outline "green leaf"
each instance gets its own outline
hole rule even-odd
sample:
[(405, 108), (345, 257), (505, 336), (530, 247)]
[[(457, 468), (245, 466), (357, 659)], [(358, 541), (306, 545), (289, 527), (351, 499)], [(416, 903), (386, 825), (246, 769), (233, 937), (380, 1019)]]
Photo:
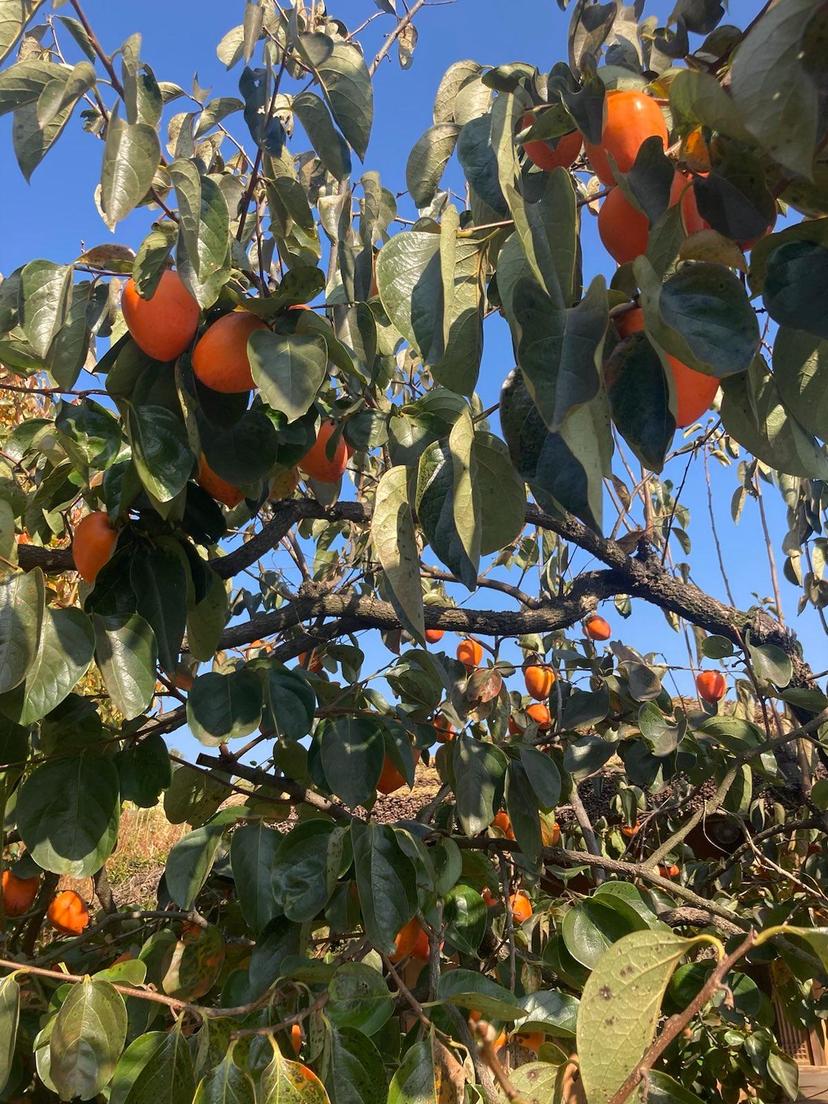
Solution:
[(44, 870), (77, 878), (87, 877), (99, 870), (116, 846), (119, 818), (119, 786), (117, 769), (111, 759), (85, 751), (75, 756), (50, 760), (36, 767), (20, 788), (16, 812), (19, 832), (35, 862)]
[(108, 692), (117, 709), (129, 720), (141, 715), (152, 702), (156, 679), (157, 648), (153, 630), (146, 620), (137, 613), (127, 617), (104, 617), (94, 614), (96, 660)]
[(380, 723), (369, 718), (355, 717), (339, 717), (325, 722), (319, 735), (321, 760), (326, 779), (332, 791), (347, 805), (352, 808), (371, 803), (382, 769), (385, 756), (383, 733)]
[(344, 964), (338, 967), (328, 986), (329, 999), (326, 1014), (339, 1028), (354, 1028), (368, 1035), (374, 1035), (387, 1021), (393, 1013), (394, 1005), (388, 986), (381, 973), (364, 963), (355, 962)]
[[(153, 1038), (152, 1043), (143, 1045), (139, 1055), (137, 1046), (150, 1036), (144, 1036), (134, 1041), (124, 1058), (133, 1053), (127, 1077), (130, 1083), (125, 1094), (120, 1101), (114, 1101), (110, 1097), (110, 1104), (191, 1104), (196, 1088), (191, 1054), (187, 1037), (182, 1034), (179, 1024), (158, 1042)], [(135, 1066), (140, 1063), (140, 1067), (135, 1074)], [(120, 1070), (120, 1062), (116, 1077)]]
[(50, 1077), (63, 1099), (70, 1100), (76, 1097), (86, 1100), (93, 1098), (111, 1079), (126, 1038), (127, 1026), (127, 1013), (123, 998), (113, 986), (105, 981), (94, 980), (87, 976), (72, 989), (58, 1011), (50, 1036)]
[(476, 955), (485, 934), (487, 923), (487, 907), (482, 897), (477, 891), (466, 885), (456, 885), (445, 895), (444, 910), (446, 936), (450, 943), (462, 953)]
[(492, 145), (492, 122), (491, 115), (487, 113), (468, 120), (462, 127), (457, 139), (457, 155), (472, 194), (495, 214), (504, 216), (508, 214), (508, 207), (500, 185), (496, 155)]
[(261, 1075), (260, 1091), (257, 1095), (262, 1104), (329, 1104), (329, 1098), (321, 1082), (313, 1071), (301, 1063), (287, 1060), (282, 1055), (272, 1035), (269, 1039), (272, 1050), (272, 1060)]
[(166, 887), (173, 901), (188, 912), (192, 908), (208, 877), (223, 837), (226, 826), (225, 821), (217, 819), (184, 835), (172, 848), (167, 859), (165, 870)]
[[(198, 277), (198, 282), (192, 291), (201, 289), (210, 278), (224, 269), (229, 247), (230, 214), (224, 194), (216, 181), (205, 175), (201, 175), (195, 162), (178, 158), (169, 168), (179, 205), (179, 236), (184, 242), (187, 261)], [(202, 300), (201, 306), (210, 305)]]
[[(5, 1089), (13, 1066), (20, 1010), (20, 988), (13, 974), (0, 981), (0, 1050), (0, 1093)], [(0, 24), (0, 33), (3, 25)]]
[(674, 356), (689, 367), (721, 379), (745, 371), (750, 365), (759, 347), (760, 337), (757, 319), (742, 284), (736, 275), (724, 266), (707, 262), (688, 262), (662, 285), (646, 258), (640, 256), (634, 263), (635, 274), (641, 288), (648, 338), (660, 349)]
[(192, 657), (200, 661), (211, 659), (218, 647), (219, 640), (226, 623), (228, 602), (226, 586), (223, 580), (211, 571), (207, 571), (208, 583), (206, 595), (202, 600), (187, 610), (186, 621), (188, 648)]
[(748, 636), (747, 645), (754, 671), (758, 679), (769, 681), (781, 689), (787, 686), (790, 682), (793, 674), (792, 663), (791, 659), (783, 649), (776, 645), (771, 644), (757, 645), (752, 642)]
[(701, 654), (707, 658), (714, 659), (722, 659), (733, 655), (734, 651), (733, 643), (727, 638), (719, 635), (711, 635), (703, 640), (701, 646)]
[(391, 601), (404, 627), (420, 642), (424, 644), (424, 624), (423, 601), (419, 570), (419, 555), (415, 533), (413, 516), (408, 494), (408, 470), (403, 466), (397, 466), (390, 469), (383, 475), (377, 488), (371, 526), (371, 541), (388, 583)]
[(439, 979), (437, 995), (438, 999), (469, 1010), (474, 1009), (480, 1012), (482, 1017), (513, 1021), (522, 1018), (524, 1011), (517, 999), (510, 991), (492, 980), (484, 974), (463, 968), (444, 972)]
[(820, 290), (828, 280), (828, 248), (814, 242), (804, 241), (790, 241), (773, 250), (768, 256), (763, 298), (769, 314), (779, 324), (812, 333), (823, 339), (828, 338), (828, 323)]
[(647, 1077), (648, 1104), (703, 1104), (702, 1100), (694, 1093), (685, 1088), (671, 1076), (661, 1071), (650, 1070)]
[(326, 377), (328, 357), (325, 342), (318, 335), (279, 335), (267, 330), (253, 332), (248, 343), (249, 356), (252, 374), (264, 400), (272, 408), (285, 414), (289, 424), (300, 418), (310, 409), (319, 388)]
[(45, 128), (67, 108), (71, 109), (80, 97), (96, 84), (96, 75), (94, 67), (87, 61), (81, 61), (70, 70), (63, 70), (60, 78), (50, 81), (44, 88), (37, 102), (37, 112), (39, 125)]
[(207, 1073), (199, 1083), (192, 1104), (255, 1104), (255, 1087), (251, 1076), (236, 1065), (233, 1059), (233, 1046), (222, 1062)]
[(387, 1104), (424, 1104), (434, 1102), (441, 1104), (462, 1104), (464, 1098), (465, 1078), (459, 1063), (450, 1050), (440, 1043), (432, 1030), (427, 1038), (416, 1043), (408, 1049), (402, 1061), (396, 1069), (388, 1090)]
[(262, 686), (256, 672), (246, 667), (228, 674), (209, 672), (196, 678), (187, 698), (187, 717), (190, 728), (198, 740), (208, 746), (217, 746), (229, 739), (234, 739), (250, 734), (259, 724), (262, 712)]
[(25, 680), (8, 698), (0, 702), (0, 707), (9, 718), (23, 725), (29, 725), (41, 719), (58, 706), (69, 694), (88, 669), (94, 650), (94, 634), (89, 617), (77, 608), (54, 609), (46, 607), (37, 652), (27, 672)]
[(670, 85), (670, 105), (676, 125), (685, 134), (700, 124), (744, 142), (750, 142), (750, 134), (745, 128), (741, 112), (716, 77), (710, 73), (694, 70), (685, 69), (677, 71)]
[(593, 897), (581, 901), (567, 910), (563, 920), (562, 933), (565, 946), (574, 959), (594, 971), (606, 949), (631, 932), (645, 925), (635, 921), (612, 906), (612, 902), (600, 900)]
[(268, 668), (264, 684), (265, 710), (263, 728), (274, 730), (287, 740), (298, 740), (309, 733), (313, 724), (316, 705), (316, 696), (306, 677), (295, 669), (288, 669), (280, 665), (274, 665)]
[(667, 932), (639, 931), (627, 935), (607, 949), (591, 973), (584, 988), (578, 1018), (576, 1039), (584, 1088), (591, 1104), (607, 1104), (639, 1061), (653, 1040), (665, 991), (675, 968), (682, 957), (701, 940), (684, 939)]
[(455, 794), (457, 805), (457, 814), (464, 832), (469, 836), (473, 836), (489, 827), (502, 798), (507, 761), (503, 752), (495, 746), (476, 739), (464, 733), (451, 743)]
[(109, 1092), (109, 1104), (123, 1104), (129, 1090), (143, 1068), (160, 1049), (168, 1035), (160, 1030), (141, 1035), (130, 1043), (119, 1060), (112, 1079)]
[(130, 582), (136, 598), (137, 611), (152, 627), (157, 643), (159, 662), (165, 671), (172, 673), (175, 669), (186, 623), (187, 611), (187, 578), (183, 558), (170, 548), (155, 546), (132, 558), (130, 569)]
[(346, 139), (359, 157), (363, 160), (367, 149), (373, 118), (373, 91), (371, 79), (361, 50), (351, 43), (340, 40), (335, 42), (325, 34), (303, 34), (299, 41), (299, 48), (320, 82), (335, 120)]
[[(18, 61), (0, 74), (0, 116), (31, 103), (36, 103), (46, 87), (55, 82), (62, 82), (70, 71), (67, 67), (45, 59), (30, 58)], [(0, 22), (0, 49), (2, 46), (2, 38), (3, 26)], [(2, 19), (3, 5), (0, 3), (0, 19)]]
[(817, 84), (804, 64), (804, 46), (809, 17), (815, 12), (812, 0), (789, 0), (785, 4), (774, 7), (753, 23), (749, 33), (736, 50), (731, 71), (731, 93), (749, 131), (764, 147), (774, 160), (797, 175), (810, 175), (818, 135), (819, 97)]
[(20, 168), (26, 180), (30, 180), (33, 173), (62, 133), (72, 114), (75, 105), (73, 101), (57, 114), (53, 120), (43, 128), (38, 121), (37, 104), (31, 103), (15, 111), (12, 130), (14, 151)]
[(128, 123), (113, 113), (109, 118), (101, 179), (101, 207), (105, 223), (111, 230), (142, 201), (150, 189), (161, 155), (159, 139), (155, 129), (144, 122)]
[(338, 180), (344, 180), (351, 175), (351, 159), (347, 144), (334, 127), (328, 108), (322, 99), (310, 91), (305, 91), (292, 98), (291, 105), (321, 162), (328, 172)]
[(783, 405), (774, 377), (767, 370), (762, 358), (757, 358), (747, 373), (724, 380), (721, 416), (725, 431), (755, 456), (777, 470), (792, 475), (809, 478), (828, 479), (828, 453), (805, 430)]
[(470, 564), (475, 580), (479, 563), (481, 538), (481, 503), (478, 491), (474, 451), (475, 427), (469, 410), (465, 409), (454, 423), (448, 441), (451, 458), (453, 487), (452, 504), (454, 527), (459, 538), (466, 561)]
[(360, 1031), (352, 1027), (340, 1027), (335, 1025), (331, 1030), (329, 1038), (329, 1066), (325, 1083), (332, 1104), (386, 1104), (386, 1083), (383, 1059), (373, 1042)]
[(773, 378), (783, 404), (808, 433), (825, 439), (828, 422), (828, 343), (813, 334), (782, 325), (777, 332), (773, 350)]
[(0, 62), (2, 62), (18, 40), (28, 22), (42, 5), (43, 0), (0, 0)]
[(393, 830), (385, 825), (365, 824), (354, 821), (351, 828), (355, 875), (366, 935), (374, 947), (384, 953), (392, 953), (396, 935), (414, 914), (417, 903), (415, 869), (411, 862), (401, 851)]
[(258, 935), (278, 912), (278, 906), (273, 884), (273, 872), (282, 836), (261, 822), (236, 828), (231, 840), (230, 856), (235, 885), (243, 915), (253, 932)]
[[(423, 452), (420, 458), (415, 502), (418, 520), (431, 547), (440, 561), (473, 592), (477, 584), (477, 565), (468, 558), (455, 523), (454, 494), (454, 467), (449, 444), (446, 440), (430, 444)], [(474, 528), (476, 518), (479, 543), (480, 510), (473, 512), (469, 520)], [(474, 495), (474, 483), (472, 483), (472, 501), (480, 495)]]
[(674, 754), (686, 731), (686, 720), (682, 714), (678, 714), (679, 720), (674, 724), (670, 724), (654, 701), (648, 701), (640, 706), (638, 719), (641, 732), (651, 749), (654, 755), (661, 757)]
[(39, 568), (31, 572), (14, 575), (0, 583), (0, 693), (5, 693), (17, 686), (25, 679), (28, 671), (36, 659), (44, 614), (45, 590), (43, 574)]
[(161, 277), (167, 266), (169, 256), (178, 234), (178, 227), (172, 222), (160, 222), (155, 224), (142, 243), (135, 258), (132, 271), (132, 277), (139, 295), (145, 298), (151, 298), (157, 287)]
[[(90, 323), (106, 300), (101, 299), (100, 293), (108, 290), (100, 286), (93, 292), (92, 282), (85, 281), (74, 286), (71, 304), (63, 325), (54, 338), (46, 359), (48, 370), (59, 386), (72, 389), (87, 360), (92, 330)], [(94, 408), (97, 404), (88, 401), (82, 405), (87, 409)]]
[(478, 430), (474, 437), (473, 456), (475, 467), (475, 481), (480, 499), (486, 506), (481, 519), (480, 552), (484, 557), (509, 545), (521, 532), (525, 523), (526, 494), (524, 484), (513, 467), (505, 443), (488, 432)]
[(472, 394), (477, 379), (482, 349), (481, 243), (471, 238), (457, 238), (454, 254), (455, 270), (452, 308), (447, 314), (441, 265), (441, 235), (416, 230), (395, 235), (379, 252), (377, 260), (377, 280), (382, 304), (392, 323), (421, 356), (437, 382), (460, 394)]
[(185, 487), (193, 468), (193, 458), (183, 421), (170, 410), (161, 406), (130, 406), (127, 423), (134, 461), (143, 486), (154, 498), (163, 503), (171, 501)]
[(346, 830), (323, 821), (311, 820), (297, 826), (282, 840), (274, 870), (274, 890), (280, 906), (289, 920), (303, 922), (311, 920), (325, 908), (343, 871), (343, 863), (350, 864), (350, 855), (345, 858)]
[(44, 260), (36, 260), (28, 263), (20, 272), (20, 290), (19, 313), (20, 321), (29, 344), (36, 355), (41, 358), (46, 357), (58, 332), (64, 324), (71, 302), (73, 266), (60, 265)]
[(643, 333), (631, 334), (614, 349), (605, 367), (605, 379), (613, 421), (621, 435), (644, 466), (657, 474), (662, 470), (667, 451), (675, 434), (675, 416), (670, 408), (670, 390), (666, 374), (659, 355)]
[(119, 775), (121, 800), (131, 802), (141, 808), (152, 808), (156, 806), (162, 793), (170, 786), (172, 777), (170, 756), (162, 734), (155, 733), (123, 748), (116, 753), (115, 760)]
[(525, 1016), (516, 1022), (514, 1031), (530, 1032), (539, 1030), (554, 1036), (564, 1038), (573, 1038), (575, 1034), (579, 1004), (578, 998), (560, 990), (538, 990), (521, 998), (520, 1003), (525, 1011)]
[(406, 185), (416, 206), (421, 209), (428, 206), (434, 198), (447, 163), (451, 157), (455, 147), (460, 128), (455, 123), (439, 123), (429, 128), (416, 142), (409, 155), (406, 167)]
[(542, 846), (537, 799), (528, 774), (522, 762), (515, 760), (509, 760), (505, 783), (506, 807), (510, 817), (514, 833), (521, 850), (532, 863), (537, 862), (541, 852)]

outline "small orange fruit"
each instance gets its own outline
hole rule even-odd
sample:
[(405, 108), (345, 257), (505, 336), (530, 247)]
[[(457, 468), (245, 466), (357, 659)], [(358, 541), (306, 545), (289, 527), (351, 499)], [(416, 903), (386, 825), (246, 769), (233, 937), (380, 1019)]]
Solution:
[(47, 912), (47, 918), (54, 928), (63, 934), (72, 935), (81, 935), (90, 922), (90, 915), (86, 904), (76, 892), (71, 890), (64, 890), (57, 893), (49, 904)]
[(434, 644), (439, 642), (444, 637), (444, 630), (433, 628), (425, 630), (425, 638), (428, 643)]
[(556, 681), (556, 676), (554, 671), (551, 667), (534, 665), (524, 668), (524, 677), (527, 693), (537, 700), (544, 700), (548, 698)]
[(10, 918), (15, 918), (26, 914), (31, 908), (37, 896), (40, 880), (38, 875), (28, 878), (17, 877), (11, 870), (5, 869), (0, 880), (0, 897), (5, 915)]
[(327, 446), (337, 427), (335, 422), (328, 420), (321, 423), (316, 440), (309, 450), (299, 462), (299, 466), (305, 474), (321, 483), (337, 483), (346, 469), (347, 463), (352, 451), (346, 442), (344, 436), (340, 436), (333, 455), (330, 459), (327, 453)]
[(622, 825), (620, 830), (622, 835), (629, 839), (633, 838), (637, 834), (640, 829), (640, 825), (638, 821), (632, 825), (626, 824)]
[(303, 1039), (303, 1032), (300, 1024), (296, 1023), (291, 1026), (290, 1031), (290, 1038), (293, 1051), (298, 1056), (301, 1050)]
[[(524, 147), (527, 157), (538, 167), (545, 171), (550, 171), (558, 167), (568, 168), (575, 162), (582, 148), (583, 140), (579, 131), (575, 130), (554, 140), (533, 140), (525, 143)], [(520, 129), (525, 130), (535, 122), (535, 114), (528, 112), (521, 118)]]
[(447, 743), (454, 739), (456, 735), (456, 731), (447, 718), (443, 714), (439, 714), (433, 721), (433, 725), (437, 741), (441, 743)]
[(541, 1032), (532, 1032), (534, 1033), (520, 1034), (517, 1035), (517, 1041), (523, 1047), (537, 1054), (545, 1040), (545, 1035)]
[(395, 948), (390, 957), (392, 961), (396, 962), (408, 956), (424, 961), (428, 960), (430, 956), (430, 948), (428, 935), (416, 916), (415, 916), (402, 927), (395, 938)]
[(117, 541), (117, 532), (111, 523), (107, 514), (102, 511), (95, 511), (83, 517), (75, 528), (72, 547), (72, 552), (75, 566), (82, 578), (90, 584), (94, 582), (100, 570), (109, 560), (114, 552)]
[(608, 622), (602, 617), (596, 614), (589, 617), (584, 624), (584, 630), (586, 634), (590, 639), (598, 641), (604, 641), (610, 638), (612, 634), (611, 628)]
[(515, 836), (512, 826), (511, 820), (507, 812), (500, 810), (495, 816), (492, 821), (490, 826), (498, 829), (502, 832), (506, 839), (515, 840)]
[(203, 454), (199, 457), (198, 468), (198, 484), (217, 501), (231, 508), (239, 504), (244, 498), (244, 493), (237, 487), (220, 477), (209, 465)]
[(467, 670), (471, 671), (480, 666), (483, 656), (483, 649), (481, 644), (472, 638), (465, 638), (458, 646), (456, 652), (456, 658), (466, 666)]
[(618, 90), (608, 92), (605, 98), (601, 144), (593, 145), (586, 142), (586, 149), (592, 167), (601, 181), (608, 186), (616, 182), (607, 154), (612, 154), (619, 171), (626, 173), (632, 168), (641, 145), (650, 137), (656, 135), (660, 137), (665, 147), (668, 141), (668, 132), (663, 113), (654, 99), (637, 90)]
[(519, 736), (523, 733), (524, 729), (519, 723), (514, 714), (511, 714), (508, 719), (507, 725), (509, 734), (513, 736)]
[(322, 659), (317, 650), (313, 649), (310, 653), (304, 652), (297, 657), (299, 665), (303, 667), (312, 673), (320, 673), (323, 669), (323, 664)]
[(678, 877), (680, 873), (680, 869), (678, 865), (674, 864), (661, 864), (658, 868), (660, 876), (664, 878), (674, 879)]
[(200, 309), (197, 302), (184, 285), (177, 273), (167, 269), (162, 275), (154, 293), (150, 299), (142, 299), (132, 278), (128, 281), (123, 292), (121, 306), (125, 322), (133, 339), (142, 351), (155, 360), (166, 362), (174, 360), (190, 346), (198, 328)]
[(541, 839), (544, 847), (558, 847), (561, 842), (561, 831), (559, 825), (552, 814), (540, 814), (540, 823)]
[(725, 696), (727, 685), (724, 675), (718, 671), (702, 671), (696, 678), (696, 686), (700, 697), (709, 704), (716, 704)]
[(540, 702), (536, 702), (529, 705), (526, 710), (527, 716), (537, 725), (539, 730), (543, 731), (547, 730), (551, 727), (552, 719), (549, 709), (546, 704)]
[(646, 252), (649, 235), (649, 224), (647, 216), (632, 206), (620, 188), (614, 187), (605, 198), (599, 212), (597, 221), (600, 238), (607, 251), (619, 265), (632, 261), (638, 256)]
[(249, 338), (255, 331), (268, 329), (263, 321), (247, 311), (233, 311), (220, 318), (207, 329), (196, 344), (192, 359), (192, 367), (197, 378), (211, 390), (222, 393), (237, 393), (251, 390), (255, 385), (251, 371), (247, 348)]
[[(393, 761), (389, 756), (385, 756), (383, 765), (380, 777), (377, 784), (377, 790), (385, 795), (392, 793), (406, 784), (406, 780)], [(419, 762), (420, 756), (420, 750), (415, 748), (413, 751), (413, 755), (415, 766)]]
[(509, 902), (513, 918), (517, 923), (522, 923), (529, 919), (533, 913), (532, 905), (527, 895), (520, 890), (510, 896)]

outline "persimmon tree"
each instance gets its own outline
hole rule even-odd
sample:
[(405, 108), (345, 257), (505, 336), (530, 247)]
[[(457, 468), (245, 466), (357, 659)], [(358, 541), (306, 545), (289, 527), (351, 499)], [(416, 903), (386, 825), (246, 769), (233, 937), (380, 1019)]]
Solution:
[[(240, 95), (190, 93), (149, 66), (136, 33), (120, 46), (100, 41), (80, 1), (0, 0), (0, 113), (11, 113), (14, 156), (28, 178), (70, 125), (103, 157), (96, 203), (108, 229), (143, 213), (143, 236), (28, 262), (0, 283), (0, 389), (6, 426), (0, 457), (0, 807), (3, 811), (0, 1078), (6, 1100), (409, 1102), (586, 1101), (590, 1104), (794, 1098), (797, 1067), (779, 1045), (770, 994), (793, 1025), (808, 1029), (824, 1017), (827, 963), (824, 757), (828, 702), (814, 669), (773, 601), (742, 611), (695, 586), (683, 489), (666, 472), (739, 464), (738, 498), (782, 492), (789, 531), (768, 535), (806, 606), (824, 611), (828, 400), (828, 71), (828, 3), (770, 0), (745, 29), (723, 23), (719, 0), (679, 0), (666, 26), (619, 3), (574, 3), (568, 44), (548, 69), (458, 61), (438, 84), (432, 124), (390, 181), (369, 170), (374, 83), (393, 54), (410, 66), (423, 4), (379, 0), (348, 27), (320, 1), (251, 2), (217, 48)], [(105, 875), (127, 801), (191, 828), (171, 852), (152, 909), (114, 898)], [(623, 617), (644, 602), (662, 611), (678, 643), (669, 661), (623, 644)], [(509, 334), (515, 355), (496, 404), (485, 409), (477, 389), (487, 320)], [(440, 783), (415, 813), (389, 819), (387, 794), (405, 794), (421, 764), (434, 765)], [(581, 234), (597, 213), (608, 272), (583, 285)], [(374, 60), (359, 46), (366, 19), (388, 24)], [(188, 759), (168, 749), (184, 725), (206, 749)], [(698, 676), (698, 698), (673, 691), (673, 668)]]

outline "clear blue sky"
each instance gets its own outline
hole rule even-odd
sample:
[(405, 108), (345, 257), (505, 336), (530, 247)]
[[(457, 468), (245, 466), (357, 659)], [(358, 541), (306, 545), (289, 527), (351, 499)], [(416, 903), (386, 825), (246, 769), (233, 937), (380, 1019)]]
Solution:
[[(418, 16), (419, 42), (412, 69), (401, 72), (394, 49), (376, 78), (376, 118), (365, 167), (378, 170), (391, 191), (403, 192), (407, 152), (430, 123), (433, 96), (442, 72), (454, 61), (469, 57), (487, 65), (522, 60), (546, 69), (565, 56), (568, 15), (561, 13), (553, 0), (456, 0), (451, 4), (436, 3)], [(16, 168), (11, 150), (10, 119), (0, 120), (3, 201), (0, 219), (0, 271), (6, 273), (35, 256), (68, 262), (84, 247), (115, 240), (137, 247), (152, 216), (145, 212), (135, 213), (110, 236), (94, 207), (93, 192), (99, 176), (102, 145), (73, 122), (27, 186)], [(228, 29), (242, 20), (243, 1), (142, 0), (142, 4), (87, 0), (86, 11), (106, 49), (112, 51), (135, 30), (143, 33), (143, 55), (159, 78), (187, 86), (194, 76), (215, 95), (236, 95), (239, 66), (228, 74), (215, 56), (215, 45)], [(756, 503), (749, 500), (737, 529), (730, 522), (730, 501), (737, 484), (736, 467), (724, 472), (714, 466), (715, 508), (734, 594), (743, 609), (771, 591)], [(716, 597), (725, 597), (713, 547), (701, 464), (690, 473), (682, 501), (691, 509), (693, 579)], [(609, 603), (607, 614), (626, 641), (643, 652), (663, 650), (673, 663), (686, 664), (684, 640), (668, 628), (661, 612), (636, 602), (632, 617), (623, 625)], [(496, 315), (488, 322), (480, 391), (486, 405), (496, 400), (501, 381), (514, 365), (506, 323)], [(817, 670), (826, 653), (825, 638), (812, 609), (796, 617), (799, 591), (782, 579), (784, 615), (801, 636)], [(586, 216), (584, 238), (586, 277), (602, 271), (610, 278), (614, 267), (597, 240), (593, 219)], [(331, 12), (354, 28), (377, 10), (372, 0), (330, 0)], [(783, 561), (778, 547), (786, 527), (784, 509), (776, 490), (764, 488), (780, 574)], [(385, 15), (375, 20), (362, 37), (370, 59), (394, 23)], [(759, 8), (758, 0), (731, 0), (726, 21), (744, 26)], [(367, 670), (378, 667), (387, 653), (366, 640)], [(659, 0), (647, 4), (646, 13), (665, 17), (673, 3)], [(664, 474), (679, 483), (685, 461), (681, 458)], [(241, 135), (243, 126), (238, 115), (229, 121)], [(175, 734), (170, 742), (186, 747), (183, 734)], [(478, 595), (471, 604), (492, 604)], [(687, 679), (678, 678), (682, 690), (690, 688)]]

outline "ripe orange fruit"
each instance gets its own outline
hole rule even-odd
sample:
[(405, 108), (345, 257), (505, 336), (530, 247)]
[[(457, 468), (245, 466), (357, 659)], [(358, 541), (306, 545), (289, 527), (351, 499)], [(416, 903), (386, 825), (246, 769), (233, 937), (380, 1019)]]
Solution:
[(447, 718), (440, 713), (433, 721), (433, 725), (437, 742), (446, 743), (454, 739), (456, 731)]
[(640, 825), (638, 821), (633, 825), (626, 824), (621, 826), (621, 834), (627, 838), (632, 838), (637, 834), (640, 829)]
[[(526, 155), (535, 165), (545, 171), (550, 171), (558, 167), (568, 168), (575, 162), (582, 148), (583, 140), (579, 131), (575, 130), (554, 140), (533, 140), (524, 144)], [(528, 112), (521, 118), (520, 129), (524, 130), (535, 123), (535, 114)]]
[[(378, 791), (385, 795), (392, 793), (406, 784), (406, 780), (396, 766), (394, 762), (390, 757), (386, 756), (383, 765), (380, 777), (377, 784)], [(419, 762), (420, 756), (420, 750), (415, 748), (413, 751), (413, 755), (415, 766)]]
[(524, 668), (524, 677), (527, 693), (532, 697), (540, 701), (548, 698), (556, 681), (556, 674), (551, 667), (534, 665)]
[(430, 949), (428, 936), (417, 917), (415, 916), (402, 927), (395, 938), (395, 950), (390, 956), (392, 961), (396, 962), (407, 956), (424, 961), (428, 960), (430, 956)]
[[(694, 423), (711, 405), (719, 389), (718, 378), (693, 370), (669, 354), (667, 358), (672, 376), (676, 395), (676, 428), (683, 428)], [(615, 325), (620, 335), (624, 337), (644, 329), (644, 314), (640, 308), (635, 308), (617, 316)]]
[(83, 579), (88, 583), (94, 583), (98, 573), (111, 557), (114, 552), (118, 534), (104, 511), (95, 511), (83, 517), (76, 527), (73, 536), (72, 551), (75, 567)]
[(290, 1031), (290, 1038), (293, 1051), (298, 1056), (301, 1050), (303, 1039), (303, 1032), (300, 1024), (296, 1023), (291, 1026)]
[(551, 814), (541, 814), (539, 819), (542, 843), (544, 847), (558, 847), (561, 842), (561, 833), (560, 826)]
[(679, 865), (673, 864), (665, 865), (667, 864), (658, 866), (660, 877), (673, 879), (678, 877), (680, 873)]
[(15, 918), (23, 915), (30, 910), (37, 896), (40, 880), (38, 875), (28, 878), (17, 877), (11, 870), (5, 869), (0, 880), (0, 897), (5, 915), (10, 918)]
[(517, 923), (522, 923), (530, 918), (533, 913), (532, 905), (527, 895), (520, 890), (510, 896), (509, 902), (513, 918)]
[(247, 350), (248, 339), (253, 332), (267, 329), (266, 323), (247, 311), (234, 311), (220, 318), (207, 329), (196, 344), (192, 359), (192, 367), (197, 378), (211, 390), (222, 393), (237, 393), (251, 390), (255, 385), (252, 375)]
[(601, 240), (607, 251), (619, 265), (633, 260), (646, 251), (649, 233), (649, 223), (646, 216), (631, 205), (620, 188), (614, 187), (605, 198), (598, 214), (598, 229)]
[(163, 274), (151, 299), (142, 299), (132, 278), (127, 283), (122, 296), (121, 306), (125, 322), (133, 339), (142, 351), (155, 360), (166, 362), (174, 360), (190, 346), (198, 328), (200, 309), (197, 302), (184, 285), (177, 273), (167, 269)]
[(199, 456), (197, 479), (200, 486), (217, 501), (231, 508), (239, 504), (244, 499), (244, 493), (237, 487), (223, 479), (210, 467), (204, 455)]
[(64, 890), (56, 894), (48, 906), (47, 915), (48, 920), (57, 931), (69, 935), (80, 935), (90, 923), (90, 916), (87, 906), (80, 896), (74, 890)]
[(313, 649), (310, 653), (304, 652), (297, 657), (300, 665), (312, 673), (320, 673), (323, 669), (323, 663), (321, 658), (316, 649)]
[(536, 702), (529, 705), (526, 710), (527, 716), (537, 724), (539, 730), (543, 731), (548, 730), (551, 726), (552, 720), (550, 712), (546, 704), (540, 702)]
[(321, 423), (316, 440), (309, 450), (299, 462), (299, 466), (309, 477), (323, 483), (337, 483), (346, 469), (347, 463), (352, 451), (341, 435), (332, 458), (328, 457), (326, 450), (328, 443), (336, 429), (336, 423), (327, 419)]
[(586, 634), (591, 640), (602, 641), (609, 639), (612, 635), (612, 631), (608, 622), (598, 614), (588, 617), (584, 624), (584, 630)]
[(595, 145), (586, 142), (587, 154), (593, 169), (603, 184), (611, 185), (616, 182), (607, 155), (611, 153), (620, 172), (628, 172), (634, 163), (639, 150), (646, 139), (654, 135), (660, 136), (665, 147), (668, 141), (668, 132), (663, 113), (654, 99), (637, 90), (617, 90), (608, 92), (605, 98), (601, 144)]
[(491, 827), (497, 828), (502, 832), (506, 839), (515, 840), (515, 837), (510, 817), (503, 809), (496, 814), (491, 823)]
[(535, 1033), (517, 1034), (517, 1040), (521, 1046), (537, 1054), (545, 1040), (545, 1035), (541, 1032), (533, 1032)]
[(467, 670), (471, 671), (477, 668), (481, 664), (483, 656), (483, 649), (481, 644), (472, 638), (465, 638), (458, 646), (456, 652), (456, 658), (466, 666)]
[(524, 729), (518, 722), (514, 714), (509, 716), (507, 724), (509, 734), (513, 736), (518, 736), (523, 733)]
[(437, 643), (441, 640), (444, 635), (444, 631), (439, 629), (426, 629), (424, 634), (427, 642), (432, 644)]
[(718, 671), (702, 671), (696, 678), (696, 686), (700, 697), (710, 704), (716, 704), (725, 696), (727, 685), (724, 675)]

